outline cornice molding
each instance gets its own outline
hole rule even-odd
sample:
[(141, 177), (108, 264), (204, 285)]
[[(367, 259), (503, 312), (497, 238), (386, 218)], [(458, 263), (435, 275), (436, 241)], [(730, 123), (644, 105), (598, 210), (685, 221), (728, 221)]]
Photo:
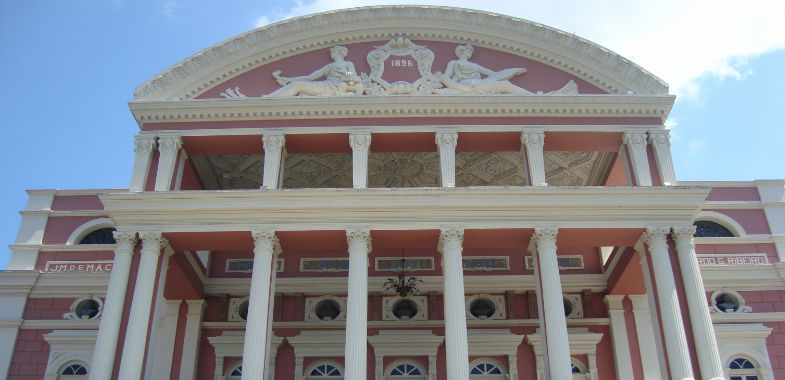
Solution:
[(785, 318), (785, 312), (766, 312), (762, 313), (720, 313), (710, 314), (713, 324), (724, 323), (740, 323), (763, 322), (782, 322)]
[(108, 213), (121, 230), (176, 232), (237, 231), (271, 228), (281, 231), (360, 228), (406, 230), (441, 228), (460, 224), (466, 228), (528, 228), (545, 224), (561, 228), (596, 228), (600, 219), (604, 228), (638, 228), (653, 225), (682, 225), (691, 223), (708, 191), (706, 188), (673, 187), (511, 187), (323, 189), (205, 191), (152, 192), (104, 194), (100, 197)]
[(341, 44), (388, 40), (398, 36), (414, 40), (433, 40), (475, 45), (522, 56), (561, 69), (611, 93), (622, 93), (665, 94), (668, 90), (667, 84), (639, 66), (607, 49), (572, 34), (530, 21), (482, 11), (432, 6), (379, 6), (326, 12), (289, 19), (247, 32), (214, 45), (178, 63), (137, 88), (134, 94), (136, 100), (157, 100), (177, 98), (192, 98), (227, 79), (269, 63), (298, 54)]
[(97, 296), (105, 296), (109, 278), (109, 273), (81, 273), (77, 272), (61, 273), (57, 273), (41, 273), (34, 287), (30, 293), (31, 298), (73, 297), (79, 297), (87, 294), (91, 294)]
[(700, 269), (706, 291), (713, 291), (717, 289), (726, 288), (742, 291), (781, 290), (785, 290), (785, 280), (781, 277), (776, 265), (737, 266), (730, 265), (726, 266), (702, 266)]
[[(374, 328), (440, 328), (444, 327), (444, 320), (371, 321), (369, 319), (367, 327)], [(273, 322), (272, 327), (286, 329), (311, 329), (315, 328), (324, 329), (345, 329), (345, 321), (321, 321), (317, 322), (309, 321), (295, 321), (293, 322)], [(539, 327), (539, 319), (518, 319), (496, 320), (472, 320), (470, 319), (466, 321), (468, 327), (518, 327), (522, 326)], [(571, 327), (586, 326), (608, 326), (611, 321), (607, 318), (585, 318), (581, 319), (567, 319), (567, 325)], [(244, 329), (246, 325), (245, 321), (238, 322), (202, 322), (200, 327), (214, 329)]]
[(664, 120), (671, 110), (675, 97), (671, 95), (634, 96), (626, 95), (528, 96), (506, 95), (490, 95), (408, 96), (360, 96), (292, 98), (254, 98), (204, 99), (181, 101), (166, 101), (130, 102), (129, 107), (139, 125), (150, 123), (223, 121), (328, 119), (344, 118), (399, 117), (602, 117), (655, 117)]
[(39, 244), (13, 244), (8, 246), (11, 250), (25, 250), (36, 249), (42, 252), (90, 252), (105, 251), (114, 252), (116, 245), (114, 244), (83, 244), (65, 245), (59, 244), (55, 245)]
[(26, 329), (59, 329), (72, 330), (98, 330), (100, 322), (100, 318), (95, 320), (26, 320), (22, 321), (21, 328)]

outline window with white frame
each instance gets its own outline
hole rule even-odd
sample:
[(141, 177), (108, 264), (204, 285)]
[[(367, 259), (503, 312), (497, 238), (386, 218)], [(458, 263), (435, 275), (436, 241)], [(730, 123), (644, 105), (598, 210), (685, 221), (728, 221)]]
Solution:
[(734, 357), (728, 365), (728, 376), (729, 380), (758, 380), (761, 378), (759, 373), (758, 366), (753, 363), (752, 360), (742, 357)]
[(498, 361), (488, 358), (481, 358), (475, 360), (470, 363), (470, 379), (475, 380), (502, 380), (507, 378), (507, 371)]
[(392, 380), (419, 380), (426, 379), (427, 372), (419, 363), (414, 360), (408, 359), (403, 359), (392, 362), (388, 367), (385, 374), (386, 374), (385, 379)]
[(575, 358), (571, 358), (571, 364), (572, 380), (585, 380), (589, 379), (587, 367), (579, 360)]
[(231, 366), (227, 367), (229, 368), (225, 371), (225, 379), (228, 380), (232, 380), (241, 379), (242, 377), (242, 368), (243, 370), (242, 362), (240, 361)]
[(58, 372), (58, 379), (69, 379), (67, 380), (88, 379), (88, 369), (86, 364), (80, 361), (74, 361), (65, 364)]
[(305, 372), (305, 379), (343, 379), (343, 369), (337, 362), (326, 360), (322, 360), (311, 364)]

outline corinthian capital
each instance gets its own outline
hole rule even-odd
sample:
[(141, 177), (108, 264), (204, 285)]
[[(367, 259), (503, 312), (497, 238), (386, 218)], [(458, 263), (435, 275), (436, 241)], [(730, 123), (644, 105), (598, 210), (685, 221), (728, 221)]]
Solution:
[(458, 134), (449, 132), (436, 132), (436, 144), (442, 149), (454, 148), (457, 144)]
[(156, 147), (156, 142), (154, 136), (136, 136), (134, 144), (134, 152), (138, 155), (144, 155), (148, 154), (153, 151)]
[(285, 135), (264, 135), (262, 138), (263, 143), (263, 147), (266, 153), (270, 151), (280, 151), (285, 143)]
[(159, 147), (158, 148), (161, 153), (168, 154), (173, 154), (177, 152), (181, 148), (182, 144), (181, 138), (176, 136), (174, 137), (160, 137), (158, 143)]
[(270, 250), (274, 252), (279, 245), (279, 240), (276, 235), (274, 230), (256, 230), (251, 232), (255, 245), (255, 249), (263, 249)]
[(368, 150), (371, 142), (371, 133), (361, 133), (359, 134), (350, 134), (349, 138), (350, 140), (350, 145), (353, 150)]
[(558, 232), (558, 227), (548, 226), (546, 227), (536, 227), (532, 238), (537, 245), (552, 244), (555, 246)]
[(651, 226), (646, 229), (642, 236), (642, 240), (649, 246), (661, 244), (667, 244), (666, 237), (670, 231), (670, 227), (664, 226)]
[(360, 247), (366, 250), (366, 252), (370, 252), (371, 248), (371, 239), (370, 230), (364, 229), (351, 229), (346, 231), (347, 241), (350, 248)]
[(454, 228), (442, 228), (439, 239), (439, 248), (443, 253), (449, 249), (456, 248), (461, 249), (464, 233), (464, 229)]
[(162, 233), (158, 231), (153, 232), (149, 231), (147, 232), (140, 232), (139, 236), (142, 241), (142, 252), (152, 252), (158, 255), (162, 246), (166, 243), (166, 239), (163, 237)]
[(673, 227), (672, 236), (677, 245), (688, 244), (693, 244), (693, 237), (696, 231), (696, 226), (692, 225), (693, 226), (679, 226)]
[(545, 135), (543, 131), (524, 131), (521, 135), (521, 141), (525, 146), (529, 148), (540, 147), (540, 148), (544, 145), (544, 141)]
[(670, 147), (669, 130), (651, 130), (647, 133), (649, 133), (649, 144), (659, 146), (665, 146)]
[(623, 138), (623, 142), (629, 146), (640, 148), (645, 148), (647, 141), (647, 137), (645, 132), (631, 132), (629, 131), (624, 133)]
[(128, 248), (133, 247), (136, 241), (136, 232), (114, 231), (113, 236), (115, 240), (117, 245), (124, 248)]

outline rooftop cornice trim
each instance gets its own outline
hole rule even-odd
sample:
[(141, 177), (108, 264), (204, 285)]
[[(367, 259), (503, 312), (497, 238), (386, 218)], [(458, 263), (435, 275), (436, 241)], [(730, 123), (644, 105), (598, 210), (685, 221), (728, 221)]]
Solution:
[(309, 230), (342, 229), (360, 225), (369, 225), (376, 229), (404, 230), (438, 228), (459, 223), (469, 228), (525, 228), (546, 222), (565, 228), (638, 228), (657, 224), (690, 224), (708, 192), (708, 188), (692, 187), (476, 187), (478, 188), (330, 189), (257, 190), (156, 192), (102, 194), (101, 199), (119, 230), (135, 231), (192, 232), (249, 230), (273, 227), (279, 230)]
[(669, 88), (665, 82), (627, 59), (599, 45), (569, 33), (527, 20), (488, 12), (448, 7), (424, 6), (376, 6), (333, 11), (292, 18), (249, 31), (202, 50), (167, 69), (135, 90), (134, 97), (138, 101), (193, 98), (222, 81), (262, 65), (297, 54), (340, 44), (385, 40), (400, 36), (415, 40), (437, 40), (471, 44), (522, 56), (554, 66), (572, 74), (611, 93), (667, 94)]
[(632, 95), (588, 95), (566, 96), (544, 95), (540, 96), (498, 95), (475, 96), (471, 95), (422, 95), (418, 96), (347, 96), (341, 97), (204, 99), (180, 101), (130, 102), (129, 106), (139, 126), (146, 123), (256, 120), (288, 120), (385, 117), (548, 117), (655, 117), (665, 120), (672, 107), (676, 96), (668, 95), (636, 96)]

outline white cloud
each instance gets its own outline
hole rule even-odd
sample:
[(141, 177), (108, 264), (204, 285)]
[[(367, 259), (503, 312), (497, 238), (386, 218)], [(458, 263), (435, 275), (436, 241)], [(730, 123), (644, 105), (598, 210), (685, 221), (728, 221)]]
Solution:
[(255, 27), (259, 28), (260, 27), (267, 25), (271, 23), (269, 18), (266, 16), (261, 16), (257, 18), (255, 23)]
[[(745, 63), (747, 59), (768, 51), (785, 48), (785, 0), (753, 0), (742, 3), (729, 1), (689, 0), (630, 1), (614, 0), (541, 2), (530, 0), (504, 0), (482, 3), (465, 0), (432, 0), (427, 2), (408, 0), (400, 3), (443, 5), (480, 9), (527, 19), (567, 31), (606, 47), (629, 59), (668, 82), (672, 93), (692, 98), (699, 94), (698, 79), (706, 75), (739, 79), (745, 75)], [(276, 20), (318, 12), (338, 9), (392, 3), (388, 1), (367, 0), (317, 0), (307, 3), (298, 0), (291, 9), (272, 16)]]

